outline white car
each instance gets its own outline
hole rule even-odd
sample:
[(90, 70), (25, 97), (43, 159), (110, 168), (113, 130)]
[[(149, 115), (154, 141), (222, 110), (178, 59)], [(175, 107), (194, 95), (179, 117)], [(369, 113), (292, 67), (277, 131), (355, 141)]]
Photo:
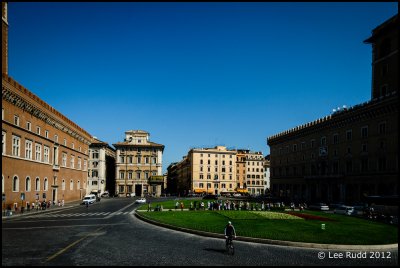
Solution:
[(314, 210), (327, 211), (329, 210), (329, 206), (324, 203), (316, 203), (318, 204), (313, 204), (308, 207), (309, 209)]
[(344, 206), (340, 206), (334, 209), (334, 213), (337, 214), (349, 215), (353, 215), (357, 213), (356, 212), (354, 208), (355, 207), (350, 206), (346, 206), (342, 205)]
[(146, 199), (144, 198), (140, 198), (136, 200), (135, 203), (140, 204), (142, 204), (146, 203)]
[(88, 194), (90, 195), (86, 195), (83, 199), (82, 201), (83, 203), (81, 204), (87, 204), (85, 203), (92, 204), (96, 201), (96, 196), (93, 194)]

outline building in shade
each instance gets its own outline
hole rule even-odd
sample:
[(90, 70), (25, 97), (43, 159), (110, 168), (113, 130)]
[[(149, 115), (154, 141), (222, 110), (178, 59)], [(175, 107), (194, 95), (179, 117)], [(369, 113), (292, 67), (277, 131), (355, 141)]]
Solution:
[(398, 14), (374, 29), (371, 37), (363, 42), (372, 44), (372, 81), (371, 100), (353, 107), (344, 107), (336, 110), (330, 115), (296, 127), (268, 138), (266, 143), (270, 146), (271, 188), (273, 194), (289, 201), (307, 201), (341, 202), (352, 203), (361, 201), (364, 195), (390, 195), (397, 194), (398, 188), (398, 106)]
[(135, 193), (136, 196), (143, 196), (148, 194), (156, 196), (160, 196), (164, 190), (165, 181), (162, 171), (162, 157), (165, 146), (164, 145), (152, 142), (149, 139), (150, 134), (148, 132), (141, 130), (131, 130), (126, 132), (124, 141), (112, 145), (116, 148), (116, 167), (115, 174), (116, 178), (115, 185), (116, 194), (120, 196), (125, 196), (129, 194)]
[(91, 135), (34, 94), (8, 75), (8, 36), (7, 3), (2, 2), (2, 142), (2, 191), (4, 200), (3, 204), (7, 207), (26, 207), (37, 200), (56, 201), (61, 200), (68, 201), (79, 200), (86, 194), (87, 186), (87, 172), (89, 144), (91, 143)]
[(89, 147), (89, 154), (88, 177), (88, 193), (96, 194), (99, 196), (106, 191), (112, 194), (116, 193), (115, 192), (115, 149), (110, 146), (105, 142), (99, 140), (95, 137), (93, 137), (93, 141)]

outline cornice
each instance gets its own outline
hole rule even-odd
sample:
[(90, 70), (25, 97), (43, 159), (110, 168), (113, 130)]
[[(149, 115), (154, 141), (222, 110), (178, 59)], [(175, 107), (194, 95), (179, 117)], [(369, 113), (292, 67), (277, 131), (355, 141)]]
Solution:
[(382, 114), (389, 114), (398, 111), (398, 99), (397, 92), (394, 92), (389, 95), (380, 99), (375, 99), (349, 108), (344, 110), (302, 125), (293, 128), (274, 135), (267, 138), (267, 144), (271, 145), (300, 136), (308, 135), (320, 131), (336, 127), (336, 128), (355, 123), (365, 119), (374, 118)]
[(53, 126), (53, 127), (62, 131), (82, 142), (87, 145), (90, 145), (91, 140), (85, 137), (71, 127), (59, 120), (53, 115), (41, 109), (24, 98), (21, 95), (7, 87), (7, 83), (5, 83), (3, 78), (2, 89), (2, 99), (23, 110), (31, 114), (35, 117), (41, 120), (47, 124)]

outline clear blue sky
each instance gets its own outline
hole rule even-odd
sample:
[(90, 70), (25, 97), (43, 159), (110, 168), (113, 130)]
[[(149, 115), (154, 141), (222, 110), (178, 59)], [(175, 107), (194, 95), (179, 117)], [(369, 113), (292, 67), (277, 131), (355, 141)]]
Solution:
[(123, 141), (125, 131), (138, 129), (150, 132), (150, 140), (165, 145), (163, 171), (173, 162), (180, 161), (192, 147), (212, 147), (217, 145), (261, 151), (265, 155), (269, 154), (266, 138), (275, 134), (331, 114), (333, 108), (344, 105), (351, 106), (370, 100), (371, 87), (371, 46), (362, 42), (371, 35), (372, 29), (397, 13), (397, 2), (371, 3), (348, 3), (344, 2), (320, 3), (233, 3), (191, 2), (185, 3), (138, 3), (132, 2), (62, 3), (8, 3), (9, 33), (9, 75), (49, 104), (94, 136), (110, 144)]

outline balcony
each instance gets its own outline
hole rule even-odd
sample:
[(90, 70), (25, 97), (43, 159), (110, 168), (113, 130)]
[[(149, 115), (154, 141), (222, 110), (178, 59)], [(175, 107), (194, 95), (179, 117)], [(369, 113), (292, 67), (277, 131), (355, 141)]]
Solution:
[(58, 164), (54, 164), (53, 166), (53, 170), (55, 170), (59, 171), (60, 170), (60, 166)]

